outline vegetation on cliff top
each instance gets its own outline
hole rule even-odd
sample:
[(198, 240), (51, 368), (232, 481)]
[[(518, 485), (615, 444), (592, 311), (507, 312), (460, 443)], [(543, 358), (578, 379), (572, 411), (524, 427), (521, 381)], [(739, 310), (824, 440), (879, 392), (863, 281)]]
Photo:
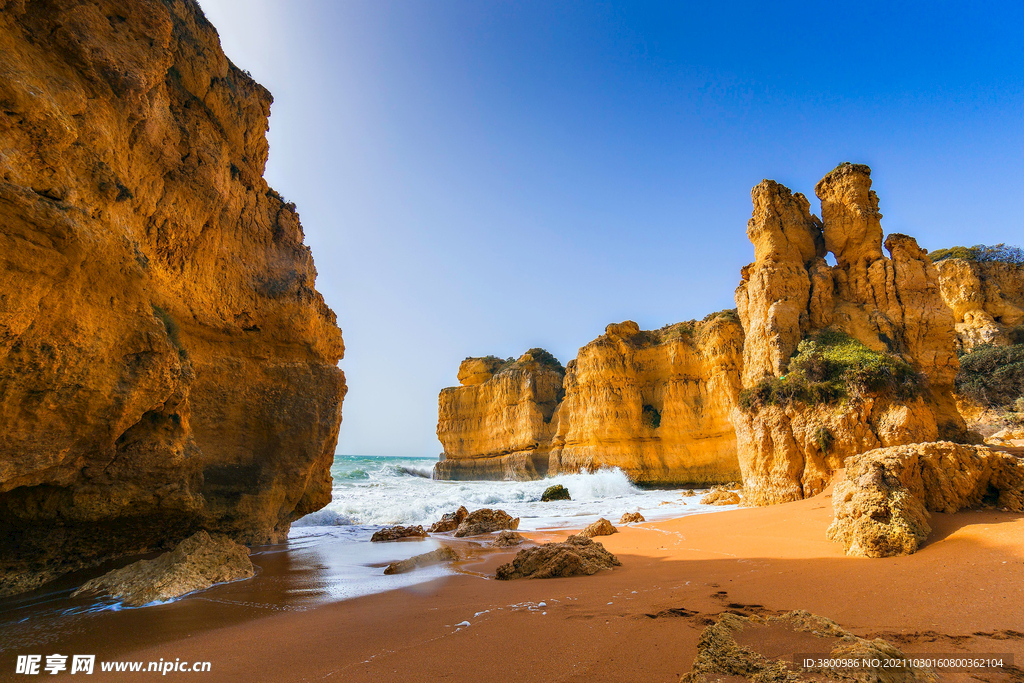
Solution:
[(906, 361), (895, 355), (873, 351), (857, 340), (841, 332), (825, 330), (814, 337), (802, 340), (789, 364), (788, 374), (775, 378), (766, 378), (741, 393), (739, 403), (744, 410), (752, 411), (767, 405), (787, 405), (798, 402), (810, 405), (831, 404), (850, 398), (884, 395), (900, 399), (908, 399), (920, 394), (921, 378)]
[(1010, 346), (981, 346), (960, 358), (961, 369), (955, 380), (957, 392), (968, 397), (985, 406), (1001, 409), (1009, 409), (1024, 397), (1024, 341), (1024, 329), (1016, 328), (1012, 337), (1016, 343)]
[(929, 257), (934, 263), (948, 258), (956, 258), (974, 262), (997, 262), (1018, 265), (1024, 264), (1024, 249), (1000, 243), (996, 245), (975, 245), (970, 247), (956, 246), (949, 248), (936, 250), (929, 253)]

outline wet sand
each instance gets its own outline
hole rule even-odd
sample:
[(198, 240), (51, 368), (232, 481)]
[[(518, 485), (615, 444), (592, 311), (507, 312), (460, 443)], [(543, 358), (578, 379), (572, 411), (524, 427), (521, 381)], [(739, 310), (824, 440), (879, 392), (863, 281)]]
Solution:
[[(847, 558), (824, 534), (832, 517), (830, 497), (824, 496), (771, 508), (743, 509), (622, 528), (621, 533), (597, 539), (620, 558), (624, 566), (589, 577), (505, 582), (482, 578), (515, 552), (485, 555), (465, 565), (466, 574), (442, 578), (418, 586), (212, 628), (197, 625), (162, 642), (132, 648), (133, 634), (108, 633), (97, 659), (211, 661), (212, 673), (202, 677), (219, 681), (674, 681), (691, 667), (701, 629), (723, 611), (770, 614), (800, 609), (831, 618), (861, 637), (883, 637), (910, 653), (1013, 653), (1019, 667), (1024, 658), (1024, 515), (989, 510), (933, 516), (934, 533), (928, 544), (913, 556), (884, 559)], [(151, 680), (154, 674), (97, 675), (90, 680)], [(984, 679), (1020, 682), (1024, 677), (1019, 669)], [(972, 680), (962, 674), (945, 676), (944, 680)], [(171, 679), (196, 675), (171, 673)]]

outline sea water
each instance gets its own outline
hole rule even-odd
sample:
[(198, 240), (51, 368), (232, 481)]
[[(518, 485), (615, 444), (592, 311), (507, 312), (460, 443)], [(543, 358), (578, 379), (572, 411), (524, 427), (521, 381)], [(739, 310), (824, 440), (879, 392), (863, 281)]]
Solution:
[[(604, 516), (615, 525), (624, 512), (640, 512), (648, 521), (719, 511), (723, 508), (699, 504), (700, 495), (685, 496), (680, 489), (645, 490), (638, 487), (618, 468), (603, 469), (593, 473), (567, 474), (536, 481), (446, 481), (431, 479), (435, 458), (416, 458), (340, 455), (334, 460), (332, 502), (326, 507), (293, 523), (287, 550), (296, 559), (314, 556), (324, 576), (315, 588), (331, 599), (343, 599), (400, 587), (408, 587), (449, 573), (448, 568), (437, 566), (403, 575), (383, 576), (383, 565), (440, 547), (436, 541), (370, 543), (374, 531), (390, 525), (429, 525), (463, 505), (470, 511), (485, 507), (498, 508), (520, 519), (519, 531), (537, 531), (583, 527)], [(540, 502), (544, 489), (555, 484), (564, 485), (571, 495), (571, 501)]]

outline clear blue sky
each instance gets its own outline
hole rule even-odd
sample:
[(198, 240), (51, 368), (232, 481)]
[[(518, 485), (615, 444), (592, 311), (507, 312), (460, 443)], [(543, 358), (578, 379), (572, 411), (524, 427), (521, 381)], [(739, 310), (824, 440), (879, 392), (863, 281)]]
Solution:
[(348, 349), (342, 367), (349, 381), (339, 453), (434, 456), (441, 451), (435, 435), (438, 390), (455, 383), (458, 362), (469, 355), (517, 356), (532, 346), (544, 346), (565, 363), (611, 322), (632, 319), (649, 329), (731, 307), (740, 267), (754, 258), (745, 234), (752, 185), (770, 177), (808, 195), (817, 213), (813, 184), (838, 163), (847, 160), (871, 165), (887, 232), (908, 232), (929, 250), (953, 244), (1024, 242), (1024, 3), (687, 3), (487, 2), (483, 0), (200, 0), (229, 57), (273, 92), (268, 181), (299, 209), (319, 272), (318, 288), (338, 315)]

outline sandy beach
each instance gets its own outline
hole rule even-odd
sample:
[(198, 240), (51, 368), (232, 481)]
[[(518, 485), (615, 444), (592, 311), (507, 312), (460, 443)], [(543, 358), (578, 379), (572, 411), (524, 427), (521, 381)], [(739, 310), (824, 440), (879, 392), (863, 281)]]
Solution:
[[(620, 558), (623, 566), (588, 577), (504, 582), (484, 578), (513, 553), (495, 553), (462, 564), (462, 574), (403, 589), (186, 634), (129, 652), (125, 646), (133, 636), (111, 637), (96, 659), (210, 661), (212, 681), (674, 681), (691, 668), (701, 630), (723, 612), (773, 614), (800, 609), (831, 618), (861, 637), (883, 637), (909, 653), (1013, 653), (1018, 667), (1024, 660), (1024, 515), (982, 510), (932, 517), (935, 532), (925, 547), (915, 555), (885, 559), (846, 558), (840, 546), (824, 538), (833, 513), (828, 492), (818, 497), (774, 507), (740, 509), (625, 527), (613, 536), (597, 539)], [(148, 680), (153, 674), (106, 674), (110, 680)], [(1020, 668), (987, 680), (1023, 680)], [(942, 680), (973, 680), (968, 674), (946, 674)], [(537, 541), (556, 538), (532, 534)]]

